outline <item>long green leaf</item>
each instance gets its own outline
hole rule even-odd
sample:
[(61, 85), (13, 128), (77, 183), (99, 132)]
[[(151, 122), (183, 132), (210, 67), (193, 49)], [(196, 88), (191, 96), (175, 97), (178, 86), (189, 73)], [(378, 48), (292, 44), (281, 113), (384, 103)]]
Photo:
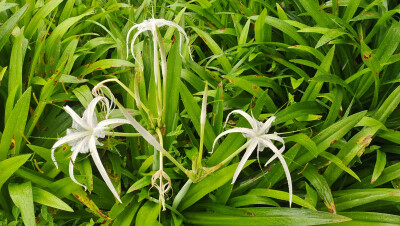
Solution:
[(147, 201), (140, 209), (136, 218), (136, 225), (155, 225), (156, 221), (157, 223), (157, 218), (159, 214), (161, 206), (151, 201)]
[[(277, 199), (282, 200), (289, 201), (289, 193), (281, 191), (270, 189), (254, 189), (248, 192), (249, 195), (255, 195), (268, 197)], [(297, 204), (304, 207), (314, 210), (315, 210), (314, 206), (313, 206), (309, 203), (306, 201), (295, 195), (293, 195), (293, 203)]]
[(327, 182), (323, 176), (319, 174), (317, 169), (313, 166), (312, 165), (308, 165), (306, 169), (307, 170), (302, 171), (302, 175), (304, 175), (310, 182), (316, 190), (319, 195), (322, 199), (325, 205), (326, 205), (330, 212), (335, 214), (336, 212), (335, 202), (334, 202), (330, 188)]
[(41, 23), (42, 23), (43, 19), (51, 13), (63, 0), (54, 0), (47, 2), (44, 6), (40, 8), (32, 18), (25, 31), (25, 35), (27, 39), (31, 39), (33, 35), (36, 31)]
[(66, 211), (73, 212), (73, 210), (71, 207), (56, 196), (49, 192), (44, 190), (37, 187), (32, 187), (33, 201), (38, 203)]
[(14, 147), (17, 154), (21, 148), (21, 143), (25, 128), (28, 115), (29, 107), (30, 102), (31, 88), (28, 88), (21, 97), (16, 104), (9, 117), (7, 121), (1, 138), (0, 147), (0, 160), (4, 160), (8, 155), (11, 143), (14, 142)]
[[(181, 201), (179, 208), (179, 210), (184, 210), (192, 205), (209, 193), (220, 187), (226, 183), (231, 180), (238, 165), (238, 162), (222, 169), (208, 176), (196, 184), (192, 184), (188, 191), (184, 197)], [(248, 161), (244, 167), (248, 166), (252, 161)]]
[(21, 155), (8, 159), (4, 160), (0, 162), (0, 188), (14, 173), (19, 168), (28, 160), (31, 155), (29, 154), (24, 154), (26, 155)]
[(23, 221), (25, 225), (30, 226), (34, 226), (35, 224), (35, 214), (34, 210), (33, 199), (32, 186), (30, 181), (27, 182), (22, 184), (18, 184), (10, 183), (8, 187), (10, 194), (11, 198), (17, 207), (20, 209)]
[(0, 50), (1, 50), (11, 34), (11, 32), (16, 25), (18, 21), (22, 18), (25, 12), (29, 6), (29, 3), (25, 5), (15, 13), (4, 23), (0, 26)]
[(211, 50), (214, 54), (220, 56), (217, 58), (221, 65), (224, 70), (224, 71), (229, 72), (231, 71), (232, 67), (229, 61), (225, 55), (224, 54), (222, 50), (218, 45), (211, 37), (209, 34), (195, 27), (193, 27), (194, 31), (199, 35)]
[(289, 208), (273, 208), (263, 207), (241, 208), (236, 209), (236, 208), (222, 206), (214, 204), (212, 205), (207, 205), (206, 208), (212, 211), (192, 211), (184, 213), (185, 221), (191, 224), (212, 225), (316, 225), (342, 222), (351, 220), (352, 219), (342, 216), (313, 210)]
[(385, 167), (386, 163), (386, 154), (384, 152), (377, 150), (377, 156), (375, 165), (371, 181), (371, 184), (375, 182), (379, 177), (383, 171)]

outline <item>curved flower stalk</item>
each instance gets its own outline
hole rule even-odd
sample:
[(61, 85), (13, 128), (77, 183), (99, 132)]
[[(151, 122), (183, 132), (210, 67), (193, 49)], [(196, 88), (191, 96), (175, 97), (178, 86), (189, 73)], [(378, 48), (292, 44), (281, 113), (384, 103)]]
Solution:
[[(221, 137), (231, 133), (242, 133), (245, 138), (248, 138), (248, 142), (240, 149), (234, 153), (236, 155), (246, 147), (246, 151), (241, 160), (235, 172), (233, 177), (232, 184), (235, 182), (246, 162), (257, 147), (257, 158), (259, 158), (259, 153), (263, 151), (267, 147), (271, 149), (275, 154), (269, 159), (265, 165), (266, 166), (275, 159), (278, 158), (282, 164), (285, 172), (288, 183), (289, 191), (289, 202), (291, 206), (292, 200), (292, 184), (290, 172), (286, 163), (282, 155), (283, 151), (285, 150), (285, 146), (283, 138), (279, 137), (276, 133), (272, 134), (268, 134), (271, 124), (275, 121), (276, 117), (272, 116), (264, 123), (257, 120), (252, 116), (241, 110), (235, 110), (228, 114), (225, 124), (225, 126), (231, 114), (237, 113), (243, 116), (250, 124), (252, 128), (237, 127), (225, 131), (218, 135), (215, 140), (213, 144), (213, 149), (218, 139), (222, 138)], [(282, 148), (279, 149), (273, 144), (272, 140), (277, 141), (283, 144)]]
[[(103, 138), (107, 135), (111, 135), (113, 133), (106, 130), (109, 130), (111, 125), (129, 124), (129, 121), (125, 119), (108, 119), (111, 109), (112, 111), (111, 105), (107, 98), (101, 96), (97, 96), (91, 101), (81, 117), (73, 110), (69, 106), (65, 106), (64, 110), (73, 118), (72, 129), (67, 129), (67, 135), (61, 138), (52, 146), (51, 155), (53, 161), (58, 169), (58, 166), (54, 154), (56, 148), (66, 143), (70, 144), (72, 153), (69, 165), (69, 173), (72, 180), (76, 183), (87, 189), (84, 185), (80, 183), (75, 179), (73, 170), (74, 168), (73, 164), (75, 161), (79, 153), (90, 153), (94, 162), (106, 184), (118, 201), (122, 203), (117, 192), (108, 176), (99, 156), (96, 146), (97, 145), (103, 146), (98, 140), (98, 138)], [(105, 104), (106, 114), (106, 119), (98, 122), (96, 115), (95, 109), (98, 102), (101, 102)]]

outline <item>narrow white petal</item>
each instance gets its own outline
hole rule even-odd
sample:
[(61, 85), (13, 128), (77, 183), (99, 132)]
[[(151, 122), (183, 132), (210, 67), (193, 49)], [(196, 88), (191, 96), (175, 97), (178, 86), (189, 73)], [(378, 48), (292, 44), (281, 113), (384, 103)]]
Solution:
[(232, 184), (234, 184), (239, 175), (245, 164), (248, 159), (256, 147), (257, 146), (257, 142), (256, 140), (252, 140), (247, 148), (245, 153), (242, 158), (235, 172), (232, 180)]
[[(182, 54), (182, 46), (183, 40), (181, 35), (183, 35), (185, 37), (187, 44), (188, 42), (188, 47), (190, 43), (189, 40), (189, 39), (186, 33), (183, 28), (174, 22), (172, 21), (165, 21), (165, 25), (175, 27), (178, 31), (180, 35), (180, 53), (181, 57), (183, 57)], [(191, 59), (193, 59), (191, 54), (190, 47), (189, 48), (189, 52)]]
[(89, 132), (85, 131), (83, 132), (78, 132), (72, 133), (61, 138), (52, 146), (51, 151), (51, 156), (52, 160), (58, 170), (58, 165), (56, 161), (54, 153), (56, 148), (59, 147), (59, 146), (72, 141), (77, 140), (89, 135)]
[(246, 118), (246, 119), (250, 124), (253, 129), (257, 131), (258, 126), (257, 125), (257, 121), (252, 117), (244, 111), (240, 110), (235, 110), (231, 112), (230, 112), (227, 117), (225, 124), (226, 125), (231, 114), (236, 113), (240, 114), (241, 115)]
[(132, 126), (137, 130), (137, 132), (141, 134), (143, 138), (157, 150), (161, 152), (161, 151), (165, 150), (164, 149), (154, 137), (143, 127), (132, 117), (122, 105), (119, 105), (119, 107), (121, 111), (127, 119)]
[[(269, 134), (261, 136), (262, 139), (269, 140), (275, 140), (281, 142), (283, 146), (279, 149), (279, 153), (283, 153), (283, 152), (285, 149), (285, 144), (283, 138), (282, 138), (275, 134)], [(274, 160), (278, 157), (275, 153), (267, 162), (265, 165), (265, 166), (272, 162)]]
[(272, 124), (275, 120), (276, 118), (275, 116), (271, 116), (263, 125), (261, 129), (261, 131), (265, 131), (266, 134), (269, 130)]
[(279, 151), (273, 144), (273, 143), (267, 140), (262, 140), (265, 146), (269, 147), (275, 154), (279, 159), (285, 172), (286, 177), (288, 182), (289, 192), (289, 203), (291, 207), (292, 199), (293, 190), (292, 187), (292, 182), (290, 172), (287, 164), (282, 155)]
[(249, 136), (253, 136), (255, 135), (254, 131), (248, 128), (238, 127), (237, 127), (225, 131), (220, 134), (215, 138), (212, 149), (212, 153), (214, 149), (216, 143), (221, 137), (231, 133), (237, 133), (248, 134)]
[(128, 120), (124, 119), (105, 119), (107, 120), (100, 121), (97, 125), (97, 127), (105, 127), (112, 124), (129, 124), (130, 122)]
[(77, 145), (77, 147), (75, 151), (74, 150), (71, 156), (71, 160), (69, 164), (69, 175), (72, 181), (81, 186), (85, 189), (86, 192), (87, 188), (85, 185), (84, 185), (80, 183), (75, 179), (74, 174), (74, 167), (73, 163), (75, 163), (76, 158), (79, 153), (80, 153), (80, 149), (81, 149), (85, 142), (88, 142), (89, 138), (85, 138), (84, 140), (80, 141)]
[(120, 199), (118, 194), (111, 181), (109, 178), (107, 173), (102, 163), (98, 154), (96, 146), (95, 141), (96, 140), (94, 136), (90, 137), (89, 146), (92, 158), (103, 179), (112, 193), (117, 199), (120, 203), (122, 203), (121, 199)]
[(54, 149), (66, 143), (83, 138), (84, 137), (89, 135), (91, 134), (87, 131), (82, 131), (84, 132), (75, 132), (65, 136), (59, 139), (52, 147), (52, 149)]
[[(266, 162), (265, 166), (267, 166), (269, 164), (279, 156), (276, 154), (275, 154)], [(283, 147), (278, 150), (280, 154), (281, 153), (282, 154), (285, 149), (284, 145)]]
[(275, 140), (281, 142), (283, 145), (284, 143), (284, 139), (276, 134), (264, 134), (266, 135), (262, 135), (261, 138), (271, 140)]
[(135, 24), (137, 25), (132, 26), (129, 30), (127, 34), (126, 42), (127, 50), (127, 59), (129, 56), (129, 51), (128, 46), (130, 34), (134, 29), (138, 28), (139, 24)]
[(51, 151), (51, 156), (52, 160), (56, 167), (56, 169), (58, 169), (58, 165), (54, 154), (55, 152), (55, 148), (52, 148)]
[(74, 122), (78, 124), (81, 127), (87, 129), (89, 129), (89, 125), (83, 120), (82, 119), (74, 110), (67, 105), (63, 107), (67, 114), (68, 113), (70, 115)]
[(145, 30), (140, 30), (134, 34), (131, 44), (131, 53), (136, 63), (137, 61), (141, 67), (143, 67), (142, 65), (137, 59), (134, 52), (134, 45), (135, 41), (139, 35), (145, 31), (149, 30), (147, 29)]

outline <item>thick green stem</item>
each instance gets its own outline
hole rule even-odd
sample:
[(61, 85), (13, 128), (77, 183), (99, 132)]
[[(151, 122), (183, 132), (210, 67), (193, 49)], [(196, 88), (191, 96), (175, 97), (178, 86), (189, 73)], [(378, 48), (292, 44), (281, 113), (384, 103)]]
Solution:
[(157, 123), (158, 127), (162, 127), (161, 123), (162, 113), (162, 101), (161, 103), (162, 97), (161, 78), (160, 74), (158, 54), (158, 30), (155, 24), (152, 32), (153, 38), (153, 55), (154, 73), (156, 85), (156, 101), (158, 117), (157, 118)]
[(166, 109), (167, 85), (167, 65), (165, 49), (164, 42), (162, 37), (158, 29), (157, 30), (157, 34), (159, 45), (160, 51), (161, 65), (161, 69), (163, 81), (162, 99), (162, 113), (161, 124), (163, 124), (165, 119), (166, 113)]
[[(160, 187), (159, 194), (160, 196), (159, 199), (161, 202), (162, 200), (163, 210), (165, 210), (164, 192), (163, 174), (163, 155), (160, 151), (159, 166), (159, 171), (161, 172), (160, 175), (159, 180), (160, 184), (159, 189)], [(158, 129), (157, 127), (156, 132), (158, 136), (161, 147), (163, 147), (163, 141), (162, 134), (159, 128)]]
[[(163, 139), (162, 134), (159, 128), (157, 128), (156, 131), (157, 134), (160, 142), (161, 147), (163, 147)], [(162, 170), (163, 170), (163, 155), (164, 154), (160, 153), (160, 159), (159, 163), (160, 165), (159, 169)]]

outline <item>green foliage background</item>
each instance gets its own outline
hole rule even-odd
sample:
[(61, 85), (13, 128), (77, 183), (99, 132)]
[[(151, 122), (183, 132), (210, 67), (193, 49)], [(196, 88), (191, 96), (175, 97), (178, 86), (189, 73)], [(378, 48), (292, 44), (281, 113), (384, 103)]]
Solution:
[[(273, 128), (286, 140), (285, 158), (290, 167), (294, 184), (294, 205), (288, 209), (287, 184), (281, 164), (276, 161), (264, 169), (255, 161), (250, 161), (234, 186), (230, 183), (239, 158), (188, 188), (186, 176), (167, 160), (165, 170), (171, 177), (174, 192), (167, 202), (168, 211), (160, 211), (157, 191), (149, 187), (155, 164), (154, 151), (142, 138), (108, 138), (103, 140), (104, 146), (99, 149), (103, 162), (124, 203), (117, 203), (87, 156), (79, 155), (75, 172), (78, 179), (90, 189), (86, 192), (70, 180), (68, 173), (70, 147), (66, 145), (55, 153), (61, 169), (56, 169), (50, 157), (50, 147), (73, 123), (61, 106), (68, 105), (81, 113), (92, 97), (90, 89), (100, 81), (116, 77), (133, 90), (136, 70), (133, 57), (126, 58), (126, 34), (130, 27), (152, 17), (153, 1), (81, 0), (3, 0), (0, 4), (0, 166), (0, 216), (3, 225), (88, 225), (96, 223), (122, 225), (189, 225), (193, 224), (224, 225), (307, 225), (337, 223), (344, 225), (397, 225), (400, 221), (399, 159), (400, 149), (400, 86), (399, 45), (400, 41), (399, 4), (393, 0), (335, 0), (319, 3), (314, 0), (272, 1), (240, 0), (157, 1), (153, 17), (175, 21), (188, 33), (194, 61), (180, 57), (177, 32), (170, 28), (161, 28), (168, 54), (168, 98), (170, 109), (166, 117), (165, 148), (188, 169), (199, 148), (201, 94), (206, 80), (210, 87), (204, 145), (209, 152), (216, 135), (223, 131), (225, 117), (231, 110), (240, 109), (253, 113), (260, 120), (276, 114), (277, 120)], [(144, 75), (140, 80), (141, 96), (150, 107), (153, 102), (151, 94), (152, 55), (150, 34), (144, 33), (136, 48), (143, 53)], [(203, 162), (209, 167), (217, 165), (246, 141), (241, 134), (233, 134), (226, 137), (211, 155), (206, 152)], [(134, 100), (118, 87), (111, 85), (111, 89), (123, 105), (136, 112)], [(177, 193), (184, 188), (188, 189), (178, 206), (173, 204)], [(234, 118), (228, 126), (248, 126), (244, 119)], [(260, 157), (260, 164), (273, 154), (265, 150)], [(123, 126), (123, 132), (135, 132), (128, 126)]]

